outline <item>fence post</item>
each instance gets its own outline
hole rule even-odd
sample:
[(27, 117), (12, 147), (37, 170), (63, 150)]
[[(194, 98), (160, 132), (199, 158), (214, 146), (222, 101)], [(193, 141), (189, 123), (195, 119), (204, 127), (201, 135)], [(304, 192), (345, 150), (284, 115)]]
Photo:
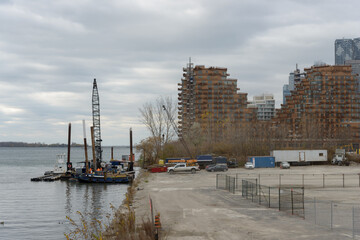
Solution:
[(252, 198), (252, 203), (254, 199), (254, 185), (255, 184), (251, 183), (251, 187), (252, 185), (251, 190), (252, 188), (251, 192)]
[(281, 208), (281, 204), (280, 201), (281, 203), (281, 199), (280, 186), (279, 188), (279, 194), (278, 198), (279, 202), (279, 212)]
[(323, 188), (325, 188), (325, 174), (323, 174)]
[(316, 225), (316, 199), (314, 196), (314, 215), (315, 227)]
[(331, 200), (331, 231), (333, 228), (333, 203)]
[(248, 181), (246, 181), (246, 199), (248, 199)]
[(261, 184), (260, 177), (260, 173), (258, 176), (259, 181), (258, 179), (258, 184), (260, 185)]
[(304, 189), (304, 174), (302, 174), (302, 186)]
[(258, 195), (258, 179), (255, 179), (255, 182), (256, 186), (255, 184), (256, 190), (255, 188), (256, 192), (256, 195)]
[(216, 189), (218, 189), (218, 173), (216, 176)]
[(302, 196), (303, 210), (304, 217), (303, 217), (305, 220), (305, 207), (304, 194), (304, 186), (302, 189)]
[(233, 181), (233, 194), (235, 194), (235, 183), (236, 185), (235, 181), (236, 181), (234, 176)]
[(292, 216), (294, 214), (293, 201), (293, 189), (291, 189), (291, 200), (292, 212)]
[(226, 176), (227, 180), (227, 189), (230, 193), (230, 176)]
[(271, 187), (269, 187), (269, 195), (268, 199), (269, 203), (269, 208), (271, 208), (270, 199), (271, 195), (270, 197), (271, 193)]
[(281, 174), (279, 174), (279, 188), (281, 188)]
[(354, 217), (355, 209), (353, 205), (352, 214), (352, 219), (353, 225), (352, 229), (353, 239), (355, 239), (355, 215)]
[(259, 195), (258, 193), (259, 199), (259, 205), (261, 205), (261, 185), (259, 185)]
[(238, 190), (238, 173), (236, 173), (236, 190)]

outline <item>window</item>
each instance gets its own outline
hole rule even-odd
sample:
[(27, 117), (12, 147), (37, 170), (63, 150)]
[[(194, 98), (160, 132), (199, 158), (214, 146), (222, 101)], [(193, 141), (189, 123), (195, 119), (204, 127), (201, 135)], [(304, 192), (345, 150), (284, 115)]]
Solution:
[(319, 156), (323, 156), (323, 153), (319, 153)]

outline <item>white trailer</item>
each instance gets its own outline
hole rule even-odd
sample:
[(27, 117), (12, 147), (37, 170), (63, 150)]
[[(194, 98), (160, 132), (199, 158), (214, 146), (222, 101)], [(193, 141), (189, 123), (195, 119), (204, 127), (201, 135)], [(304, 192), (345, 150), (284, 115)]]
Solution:
[(274, 150), (270, 152), (271, 156), (275, 157), (275, 163), (279, 162), (300, 163), (322, 162), (327, 162), (327, 150)]

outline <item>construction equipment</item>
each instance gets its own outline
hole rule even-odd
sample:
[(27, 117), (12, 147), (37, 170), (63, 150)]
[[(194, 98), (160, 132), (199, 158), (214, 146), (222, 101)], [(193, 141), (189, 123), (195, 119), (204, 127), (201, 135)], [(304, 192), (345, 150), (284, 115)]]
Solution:
[(180, 136), (178, 127), (176, 125), (174, 121), (170, 115), (170, 114), (166, 108), (164, 104), (163, 107), (163, 109), (166, 113), (169, 120), (172, 126), (180, 141), (184, 147), (190, 157), (190, 159), (193, 159), (192, 155), (185, 141), (182, 136)]
[(337, 149), (336, 148), (335, 153), (332, 160), (332, 164), (335, 165), (340, 165), (338, 166), (344, 165), (349, 166), (349, 163), (347, 158), (346, 157), (346, 153), (345, 149)]
[(100, 119), (100, 110), (99, 97), (96, 79), (95, 78), (93, 84), (92, 101), (92, 105), (93, 125), (95, 142), (96, 164), (97, 166), (101, 166), (102, 158), (102, 151), (101, 144), (102, 140), (101, 138)]

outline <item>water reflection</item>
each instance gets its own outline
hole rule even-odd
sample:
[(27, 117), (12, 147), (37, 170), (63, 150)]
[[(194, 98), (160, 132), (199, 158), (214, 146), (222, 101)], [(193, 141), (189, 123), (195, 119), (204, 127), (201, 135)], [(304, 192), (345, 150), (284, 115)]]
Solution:
[(108, 215), (112, 213), (110, 206), (110, 204), (118, 207), (121, 203), (128, 186), (127, 184), (91, 184), (66, 181), (65, 184), (65, 211), (66, 215), (76, 221), (79, 217), (76, 213), (78, 210), (84, 216), (87, 221), (91, 221), (93, 219), (97, 219), (103, 221)]

